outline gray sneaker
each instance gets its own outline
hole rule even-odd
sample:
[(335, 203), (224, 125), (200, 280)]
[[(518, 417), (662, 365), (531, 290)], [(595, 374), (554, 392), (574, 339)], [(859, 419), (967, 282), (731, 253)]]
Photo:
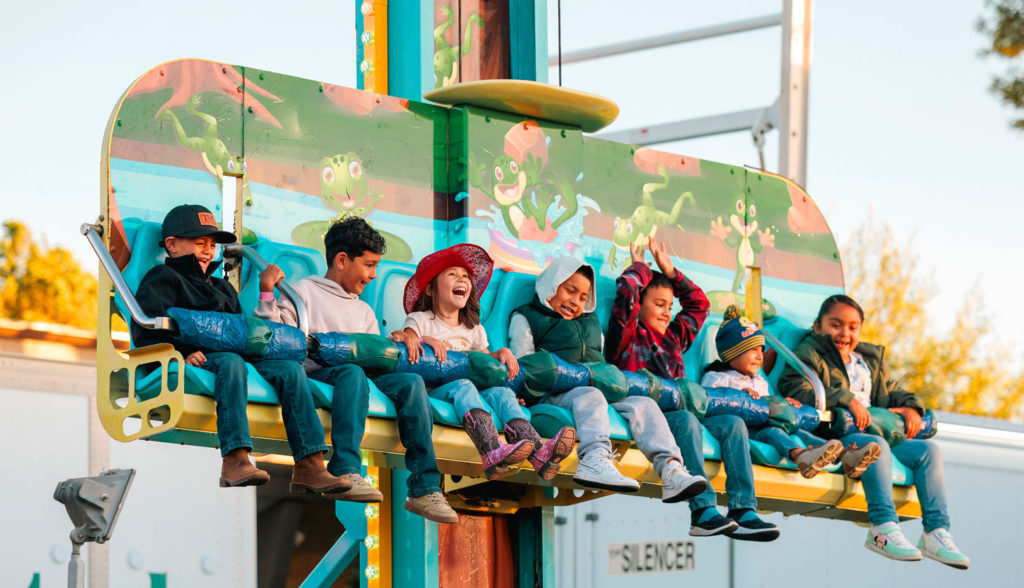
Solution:
[(363, 477), (355, 473), (341, 474), (340, 476), (338, 477), (351, 483), (351, 488), (342, 492), (326, 494), (324, 496), (330, 499), (364, 503), (378, 503), (383, 500), (383, 496), (381, 492), (367, 483)]
[(826, 466), (834, 462), (843, 450), (843, 447), (840, 441), (833, 439), (821, 445), (808, 447), (797, 456), (795, 461), (802, 476), (809, 479), (815, 476)]
[(858, 447), (854, 444), (843, 449), (839, 457), (846, 476), (852, 479), (859, 479), (866, 469), (876, 462), (880, 456), (881, 452), (880, 446), (874, 442), (869, 442), (862, 447)]
[(640, 485), (637, 481), (621, 474), (615, 466), (611, 456), (608, 452), (600, 449), (594, 449), (579, 460), (573, 481), (582, 486), (591, 487), (620, 492), (634, 492), (639, 491)]
[(662, 501), (666, 503), (673, 503), (687, 500), (707, 490), (707, 480), (701, 476), (690, 474), (683, 464), (676, 461), (669, 461), (664, 467), (662, 473)]
[(450, 506), (440, 492), (435, 492), (419, 497), (407, 497), (404, 506), (406, 510), (432, 521), (440, 523), (456, 523), (460, 520), (457, 514)]

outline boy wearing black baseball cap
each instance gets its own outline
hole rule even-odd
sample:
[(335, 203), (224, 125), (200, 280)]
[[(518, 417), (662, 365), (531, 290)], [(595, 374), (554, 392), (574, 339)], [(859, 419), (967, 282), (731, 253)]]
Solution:
[[(211, 275), (220, 265), (214, 260), (217, 244), (235, 242), (235, 234), (218, 229), (214, 215), (201, 205), (180, 205), (168, 212), (162, 224), (162, 245), (168, 253), (164, 265), (155, 266), (144, 276), (135, 295), (143, 311), (152, 316), (165, 316), (171, 307), (205, 311), (242, 313), (236, 290), (225, 280)], [(133, 321), (131, 325), (132, 339), (137, 347), (169, 342), (184, 356), (189, 369), (204, 369), (214, 372), (218, 438), (223, 459), (220, 481), (222, 487), (261, 485), (269, 481), (269, 474), (252, 465), (248, 455), (252, 448), (246, 411), (247, 391), (247, 370), (245, 360), (237, 354), (228, 352), (211, 352), (175, 341), (168, 332), (145, 329)], [(295, 460), (291, 488), (293, 492), (322, 494), (331, 499), (352, 486), (349, 482), (328, 473), (323, 462), (325, 432), (315, 412), (304, 371), (299, 363), (285, 360), (260, 360), (251, 364), (276, 390), (281, 404), (288, 440)]]

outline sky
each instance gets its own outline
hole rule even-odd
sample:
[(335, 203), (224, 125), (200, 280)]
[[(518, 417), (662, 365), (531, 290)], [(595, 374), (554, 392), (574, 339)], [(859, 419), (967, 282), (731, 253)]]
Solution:
[[(1016, 263), (1024, 256), (1019, 226), (1024, 213), (1024, 133), (1009, 129), (1012, 113), (987, 91), (990, 79), (1006, 65), (978, 55), (986, 40), (974, 27), (984, 8), (984, 0), (867, 0), (863, 2), (819, 2), (815, 5), (808, 124), (808, 188), (841, 245), (869, 215), (892, 226), (920, 258), (921, 277), (932, 279), (934, 294), (929, 310), (938, 329), (948, 328), (968, 291), (976, 285), (982, 293), (999, 342), (1024, 350), (1024, 333), (1009, 319), (1020, 306), (1024, 279)], [(179, 0), (171, 5), (126, 0), (32, 3), (3, 0), (0, 40), (0, 120), (7, 139), (0, 144), (0, 219), (20, 219), (50, 244), (69, 248), (90, 267), (96, 262), (78, 227), (98, 216), (99, 158), (104, 127), (122, 92), (145, 71), (167, 60), (192, 57), (250, 66), (355, 87), (354, 1), (307, 0), (293, 4), (256, 0), (243, 3)], [(621, 115), (608, 131), (770, 105), (778, 95), (781, 29), (775, 28), (563, 66), (562, 85), (607, 96), (619, 103)], [(647, 0), (626, 4), (615, 0), (561, 0), (561, 44), (567, 51), (781, 12), (781, 1), (706, 2)], [(658, 146), (668, 151), (731, 164), (757, 164), (757, 153), (747, 133), (739, 133)], [(557, 51), (558, 2), (548, 1), (550, 52)], [(769, 135), (765, 157), (769, 171), (778, 165), (775, 133)], [(549, 81), (558, 83), (557, 69), (551, 69)]]

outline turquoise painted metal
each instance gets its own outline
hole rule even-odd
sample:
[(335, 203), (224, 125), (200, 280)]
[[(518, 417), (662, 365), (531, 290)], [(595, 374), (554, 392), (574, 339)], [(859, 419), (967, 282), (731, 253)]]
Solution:
[[(437, 588), (439, 584), (438, 555), (439, 551), (437, 524), (407, 511), (404, 507), (405, 494), (401, 492), (392, 492), (392, 586), (415, 588)], [(395, 469), (392, 475), (392, 488), (404, 488), (410, 475), (407, 469)]]
[[(331, 586), (352, 561), (359, 555), (360, 563), (366, 563), (366, 549), (364, 541), (367, 535), (367, 521), (365, 513), (365, 505), (359, 503), (336, 501), (335, 515), (344, 528), (344, 532), (302, 583), (300, 588), (318, 588)], [(365, 574), (360, 574), (362, 588), (367, 587)], [(361, 565), (360, 570), (367, 566)]]

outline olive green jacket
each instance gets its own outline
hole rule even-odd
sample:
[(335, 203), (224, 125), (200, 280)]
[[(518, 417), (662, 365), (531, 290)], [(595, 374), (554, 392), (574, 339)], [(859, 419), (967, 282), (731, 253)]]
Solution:
[[(825, 388), (826, 408), (840, 407), (848, 409), (850, 403), (855, 397), (851, 390), (848, 376), (840, 353), (830, 337), (809, 332), (793, 351), (798, 358), (819, 375)], [(897, 382), (891, 378), (884, 362), (885, 347), (860, 342), (854, 350), (861, 354), (871, 373), (871, 405), (883, 408), (912, 407), (923, 415), (924, 406), (920, 398), (910, 392), (903, 390)], [(783, 395), (813, 406), (815, 402), (814, 388), (799, 372), (787, 364), (778, 382), (779, 392)]]

